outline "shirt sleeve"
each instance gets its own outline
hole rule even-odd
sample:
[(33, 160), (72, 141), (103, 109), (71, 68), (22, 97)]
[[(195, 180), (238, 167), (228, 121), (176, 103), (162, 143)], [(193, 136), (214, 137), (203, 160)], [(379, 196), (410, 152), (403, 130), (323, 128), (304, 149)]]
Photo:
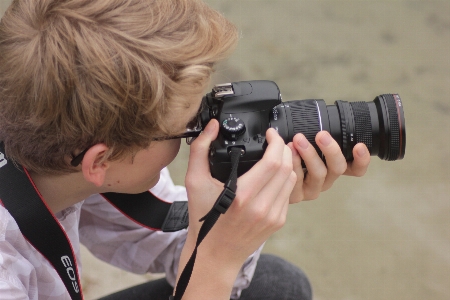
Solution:
[[(139, 225), (128, 218), (110, 204), (100, 195), (94, 195), (86, 199), (83, 204), (80, 219), (80, 240), (97, 258), (130, 272), (141, 274), (149, 272), (154, 273), (165, 273), (169, 283), (174, 286), (178, 269), (179, 258), (186, 239), (186, 230), (170, 233), (150, 230)], [(188, 200), (185, 188), (180, 186), (175, 186), (167, 169), (162, 169), (158, 184), (150, 190), (155, 196), (168, 202)], [(232, 299), (238, 298), (242, 290), (249, 285), (255, 269), (260, 249), (243, 264), (233, 288)]]

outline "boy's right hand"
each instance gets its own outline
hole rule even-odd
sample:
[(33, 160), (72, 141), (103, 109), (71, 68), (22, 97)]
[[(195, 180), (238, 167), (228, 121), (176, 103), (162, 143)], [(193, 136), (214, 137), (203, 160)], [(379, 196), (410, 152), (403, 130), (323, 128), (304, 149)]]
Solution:
[[(298, 135), (294, 138), (294, 142), (287, 145), (273, 128), (266, 131), (267, 148), (262, 159), (238, 179), (236, 198), (226, 213), (222, 215), (199, 247), (198, 255), (190, 285), (198, 285), (203, 287), (207, 299), (220, 299), (219, 295), (224, 295), (223, 299), (227, 299), (236, 275), (246, 258), (256, 250), (266, 241), (268, 237), (283, 226), (285, 222), (290, 198), (293, 203), (308, 199), (310, 194), (318, 195), (322, 191), (327, 190), (337, 178), (345, 172), (350, 175), (362, 175), (367, 169), (370, 159), (368, 152), (364, 145), (359, 145), (358, 149), (364, 150), (365, 155), (359, 157), (356, 165), (346, 163), (338, 144), (333, 139), (328, 143), (322, 143), (323, 137), (327, 137), (329, 133), (319, 132), (317, 138), (318, 144), (327, 159), (327, 166), (322, 160), (309, 142), (305, 140), (306, 144), (301, 147)], [(183, 268), (193, 250), (201, 224), (198, 220), (208, 212), (223, 189), (223, 184), (211, 176), (208, 158), (210, 144), (217, 137), (219, 125), (216, 119), (209, 122), (204, 131), (192, 144), (186, 180), (186, 185), (189, 202), (190, 225), (187, 239), (180, 262), (180, 268)], [(304, 176), (301, 166), (302, 159), (308, 168), (308, 176)], [(199, 294), (193, 293), (194, 299), (202, 299)]]
[[(250, 170), (238, 179), (238, 186), (235, 200), (226, 213), (220, 217), (216, 224), (202, 243), (205, 248), (214, 249), (215, 256), (220, 254), (221, 259), (228, 259), (241, 263), (266, 241), (268, 237), (284, 225), (289, 203), (289, 198), (297, 178), (293, 171), (292, 152), (275, 130), (269, 129), (266, 135), (268, 146), (262, 159)], [(186, 179), (186, 185), (189, 202), (190, 224), (189, 233), (197, 236), (201, 224), (198, 220), (208, 212), (223, 189), (223, 184), (211, 176), (208, 159), (209, 147), (212, 141), (217, 137), (219, 125), (216, 120), (211, 120), (204, 131), (194, 142), (191, 146), (191, 151)]]
[[(275, 130), (269, 129), (266, 136), (268, 145), (263, 158), (250, 170), (238, 179), (238, 186), (235, 200), (226, 213), (219, 218), (217, 222), (199, 246), (194, 269), (187, 289), (183, 299), (228, 299), (234, 282), (239, 271), (246, 259), (266, 241), (268, 237), (284, 225), (288, 208), (290, 195), (297, 179), (296, 175), (293, 171), (292, 152)], [(222, 183), (211, 176), (208, 158), (210, 144), (217, 136), (220, 124), (215, 120), (211, 120), (202, 133), (192, 144), (186, 180), (188, 199), (190, 224), (187, 239), (181, 255), (179, 267), (179, 275), (193, 252), (201, 224), (199, 220), (211, 209), (224, 187)]]

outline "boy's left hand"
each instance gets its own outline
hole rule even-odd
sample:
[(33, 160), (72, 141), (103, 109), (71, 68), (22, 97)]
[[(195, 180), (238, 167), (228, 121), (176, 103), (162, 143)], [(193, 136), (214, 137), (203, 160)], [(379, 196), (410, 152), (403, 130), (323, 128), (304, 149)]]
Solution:
[[(314, 148), (302, 134), (297, 134), (294, 138), (292, 142), (287, 145), (291, 148), (293, 158), (294, 170), (297, 176), (297, 183), (290, 197), (290, 203), (296, 203), (305, 200), (312, 200), (317, 198), (321, 192), (329, 189), (337, 178), (342, 175), (357, 176), (363, 176), (366, 172), (370, 162), (370, 154), (367, 148), (364, 144), (360, 143), (355, 146), (353, 150), (354, 161), (350, 162), (346, 161), (338, 144), (327, 131), (317, 133), (315, 141), (326, 158), (326, 165), (319, 156)], [(304, 172), (301, 163), (303, 159), (308, 171)]]

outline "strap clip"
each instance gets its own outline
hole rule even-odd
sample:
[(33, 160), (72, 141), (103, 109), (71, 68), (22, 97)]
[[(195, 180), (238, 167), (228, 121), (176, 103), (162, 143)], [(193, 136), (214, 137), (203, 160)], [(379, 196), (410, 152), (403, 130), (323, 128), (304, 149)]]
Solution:
[(222, 214), (224, 214), (228, 209), (232, 203), (236, 195), (232, 190), (227, 187), (225, 187), (218, 199), (216, 201), (214, 208)]

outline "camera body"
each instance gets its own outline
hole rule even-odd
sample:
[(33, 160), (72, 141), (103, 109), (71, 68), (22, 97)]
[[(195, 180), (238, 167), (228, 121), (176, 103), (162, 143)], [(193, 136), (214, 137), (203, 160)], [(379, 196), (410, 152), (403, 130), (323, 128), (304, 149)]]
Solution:
[(202, 106), (196, 120), (196, 129), (189, 133), (196, 137), (211, 119), (217, 119), (220, 127), (218, 138), (211, 143), (209, 158), (210, 170), (213, 177), (223, 182), (227, 180), (231, 170), (231, 158), (229, 154), (232, 148), (240, 148), (242, 153), (238, 168), (238, 176), (242, 175), (263, 157), (267, 144), (265, 137), (266, 129), (275, 128), (286, 144), (292, 141), (295, 134), (302, 133), (315, 149), (325, 163), (325, 158), (315, 142), (315, 137), (318, 132), (323, 130), (328, 131), (340, 147), (347, 162), (353, 160), (352, 149), (358, 143), (365, 143), (371, 155), (377, 155), (381, 159), (391, 161), (403, 159), (405, 152), (406, 139), (405, 122), (402, 100), (398, 94), (383, 94), (368, 102), (361, 101), (353, 102), (338, 100), (332, 105), (327, 105), (323, 99), (310, 99), (282, 102), (281, 94), (277, 84), (271, 81), (256, 80), (229, 83), (216, 85), (210, 93), (206, 94), (202, 101)]
[(210, 119), (214, 118), (218, 120), (220, 127), (218, 138), (211, 143), (209, 159), (211, 173), (213, 177), (223, 182), (228, 178), (231, 168), (231, 163), (229, 153), (232, 147), (236, 147), (241, 148), (242, 153), (238, 169), (238, 176), (249, 170), (255, 163), (261, 159), (265, 151), (267, 144), (265, 138), (265, 134), (270, 125), (270, 115), (273, 114), (274, 107), (282, 103), (280, 91), (277, 85), (271, 81), (244, 81), (226, 84), (216, 85), (211, 93), (208, 93), (203, 100), (207, 105), (208, 108), (202, 111), (202, 123), (204, 128)]

